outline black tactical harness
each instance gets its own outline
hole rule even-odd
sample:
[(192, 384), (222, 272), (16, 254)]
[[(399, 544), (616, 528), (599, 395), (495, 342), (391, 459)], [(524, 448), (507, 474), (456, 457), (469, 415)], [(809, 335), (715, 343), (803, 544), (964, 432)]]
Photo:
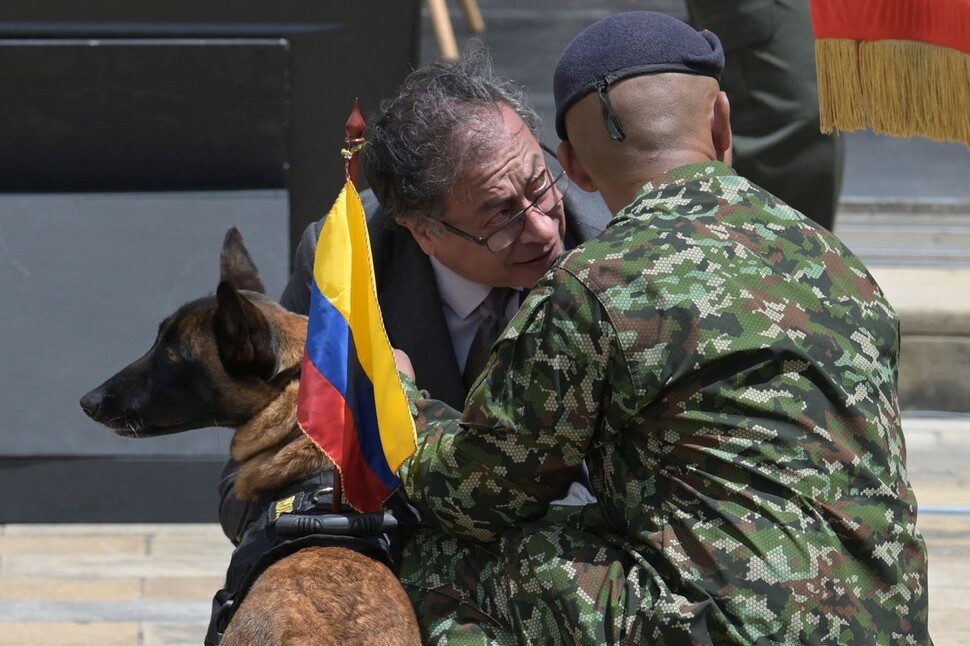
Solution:
[(254, 582), (273, 563), (304, 548), (314, 546), (347, 548), (370, 557), (384, 564), (397, 574), (403, 535), (410, 515), (405, 504), (395, 507), (395, 512), (360, 513), (342, 504), (339, 514), (332, 511), (333, 471), (323, 471), (303, 479), (275, 495), (276, 500), (249, 526), (232, 555), (226, 576), (225, 586), (216, 593), (209, 625), (204, 644), (208, 646), (218, 646), (226, 628)]

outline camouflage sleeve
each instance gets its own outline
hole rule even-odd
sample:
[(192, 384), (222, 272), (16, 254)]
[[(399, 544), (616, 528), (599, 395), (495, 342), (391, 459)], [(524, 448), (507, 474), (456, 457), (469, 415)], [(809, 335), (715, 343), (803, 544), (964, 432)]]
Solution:
[(410, 397), (419, 437), (418, 450), (399, 472), (411, 499), (449, 532), (483, 541), (494, 539), (501, 530), (514, 522), (541, 517), (581, 464), (608, 398), (608, 365), (617, 351), (616, 334), (595, 297), (576, 278), (560, 271), (554, 284), (547, 280), (538, 284), (493, 349), (489, 364), (470, 392), (464, 415), (437, 402), (421, 398), (411, 384)]

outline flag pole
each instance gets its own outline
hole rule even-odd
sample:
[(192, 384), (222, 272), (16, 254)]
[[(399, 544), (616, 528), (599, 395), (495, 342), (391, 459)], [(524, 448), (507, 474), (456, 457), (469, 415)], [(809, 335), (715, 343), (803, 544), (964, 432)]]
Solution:
[[(345, 162), (345, 177), (357, 188), (359, 172), (359, 163), (358, 154), (366, 140), (364, 134), (366, 125), (359, 109), (359, 99), (355, 97), (353, 109), (345, 125), (346, 142), (347, 146), (342, 152)], [(342, 489), (342, 478), (339, 470), (334, 468), (334, 482), (332, 500), (332, 513), (340, 513), (343, 494)]]
[(355, 98), (353, 109), (345, 125), (346, 139), (347, 147), (344, 152), (346, 177), (357, 188), (358, 184), (359, 167), (358, 154), (366, 140), (364, 136), (365, 124), (359, 108), (359, 100)]

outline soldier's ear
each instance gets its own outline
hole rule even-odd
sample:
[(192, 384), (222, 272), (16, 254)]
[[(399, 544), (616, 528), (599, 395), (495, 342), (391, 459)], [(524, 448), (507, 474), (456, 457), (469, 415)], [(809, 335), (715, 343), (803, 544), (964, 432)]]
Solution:
[(562, 167), (571, 181), (586, 192), (594, 192), (598, 190), (597, 186), (576, 153), (575, 149), (569, 141), (562, 141), (559, 146), (557, 152), (557, 157)]
[(715, 150), (716, 159), (730, 165), (732, 161), (732, 149), (733, 141), (730, 123), (730, 106), (728, 98), (724, 91), (720, 91), (716, 96), (712, 107), (711, 124), (712, 139)]

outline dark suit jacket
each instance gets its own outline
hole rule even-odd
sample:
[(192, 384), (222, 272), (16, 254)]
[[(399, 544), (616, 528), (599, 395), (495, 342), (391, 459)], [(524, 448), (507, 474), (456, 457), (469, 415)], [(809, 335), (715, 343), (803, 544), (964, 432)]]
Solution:
[[(367, 216), (369, 233), (374, 260), (378, 297), (386, 330), (392, 346), (407, 352), (413, 365), (418, 385), (434, 397), (457, 409), (463, 408), (466, 394), (443, 311), (432, 265), (409, 231), (389, 221), (371, 190), (360, 193)], [(567, 224), (565, 245), (568, 250), (601, 232), (612, 216), (598, 194), (590, 194), (574, 187), (564, 197)], [(324, 219), (307, 226), (296, 253), (293, 273), (280, 299), (281, 304), (293, 311), (305, 314), (309, 311), (309, 290), (316, 244)]]

